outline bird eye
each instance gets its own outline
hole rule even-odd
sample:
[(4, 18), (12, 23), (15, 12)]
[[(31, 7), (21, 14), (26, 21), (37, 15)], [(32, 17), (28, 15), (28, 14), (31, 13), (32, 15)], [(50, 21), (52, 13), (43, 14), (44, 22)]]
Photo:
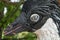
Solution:
[(40, 17), (39, 14), (33, 14), (30, 16), (30, 20), (33, 22), (38, 22)]

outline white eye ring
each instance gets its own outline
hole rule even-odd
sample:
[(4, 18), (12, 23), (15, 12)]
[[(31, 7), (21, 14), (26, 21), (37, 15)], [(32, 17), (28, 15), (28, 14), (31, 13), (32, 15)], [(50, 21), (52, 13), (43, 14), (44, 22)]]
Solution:
[(40, 16), (37, 14), (32, 14), (30, 18), (30, 19), (32, 22), (36, 22), (39, 21)]

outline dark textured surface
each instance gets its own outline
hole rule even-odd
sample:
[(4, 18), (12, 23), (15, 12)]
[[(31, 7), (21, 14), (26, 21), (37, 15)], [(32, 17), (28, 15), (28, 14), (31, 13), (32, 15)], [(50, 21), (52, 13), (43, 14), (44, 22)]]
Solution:
[[(9, 35), (14, 33), (18, 33), (23, 31), (29, 31), (32, 32), (42, 27), (43, 24), (44, 25), (44, 24), (48, 18), (50, 18), (50, 17), (53, 18), (56, 24), (58, 24), (57, 27), (58, 29), (60, 34), (60, 29), (59, 28), (60, 28), (60, 8), (58, 7), (57, 2), (54, 1), (54, 0), (27, 0), (24, 4), (23, 8), (22, 8), (22, 12), (21, 15), (10, 26), (8, 26), (8, 28), (7, 27), (5, 31), (7, 31), (7, 32), (5, 32), (5, 35)], [(39, 14), (41, 17), (39, 21), (35, 23), (34, 22), (30, 21), (30, 16), (33, 14), (36, 13), (36, 14)], [(19, 28), (17, 30), (14, 29)], [(12, 27), (11, 29), (9, 27)], [(18, 27), (17, 25), (19, 25)], [(12, 31), (11, 33), (10, 31)], [(22, 26), (20, 27), (20, 26)], [(36, 27), (36, 26), (38, 26)], [(9, 29), (9, 30), (8, 29)], [(14, 31), (13, 31), (14, 30)], [(10, 33), (9, 33), (10, 32)], [(8, 33), (8, 34), (7, 33)]]

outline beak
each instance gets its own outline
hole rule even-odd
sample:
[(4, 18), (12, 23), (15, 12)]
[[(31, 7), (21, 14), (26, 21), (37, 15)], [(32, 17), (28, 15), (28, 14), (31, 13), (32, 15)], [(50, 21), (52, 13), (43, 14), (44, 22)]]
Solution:
[(20, 16), (11, 24), (4, 30), (4, 35), (10, 35), (8, 36), (13, 35), (14, 35), (20, 32), (26, 31), (30, 29), (29, 27), (31, 26), (27, 24), (27, 20), (25, 16), (27, 14), (23, 12), (22, 12)]
[[(26, 31), (26, 30), (25, 26), (23, 26), (19, 24), (13, 27), (14, 26), (8, 26), (4, 31), (4, 35), (14, 35), (20, 32)], [(13, 28), (10, 28), (11, 27)]]

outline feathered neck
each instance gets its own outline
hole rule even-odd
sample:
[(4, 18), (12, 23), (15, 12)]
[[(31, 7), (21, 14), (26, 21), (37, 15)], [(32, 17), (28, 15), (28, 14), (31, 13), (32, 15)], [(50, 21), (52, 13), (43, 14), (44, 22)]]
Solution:
[(58, 33), (58, 31), (57, 27), (52, 18), (49, 18), (46, 22), (42, 27), (43, 28), (41, 28), (36, 31), (35, 32), (37, 36), (37, 40), (60, 40)]

